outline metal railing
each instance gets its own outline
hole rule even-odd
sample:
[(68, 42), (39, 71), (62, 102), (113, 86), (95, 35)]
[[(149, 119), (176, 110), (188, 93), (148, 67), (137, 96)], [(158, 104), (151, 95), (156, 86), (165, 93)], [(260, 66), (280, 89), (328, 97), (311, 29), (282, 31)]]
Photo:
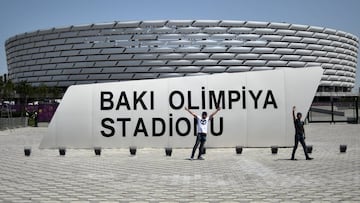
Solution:
[(0, 130), (13, 129), (15, 128), (26, 127), (28, 122), (28, 118), (26, 117), (14, 117), (12, 118), (0, 118)]

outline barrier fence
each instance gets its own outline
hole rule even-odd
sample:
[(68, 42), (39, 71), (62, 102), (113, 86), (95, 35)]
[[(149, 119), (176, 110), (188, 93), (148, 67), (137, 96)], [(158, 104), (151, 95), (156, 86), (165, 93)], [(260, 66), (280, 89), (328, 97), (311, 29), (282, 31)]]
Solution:
[(26, 127), (28, 122), (28, 118), (26, 117), (15, 117), (13, 118), (0, 118), (0, 130), (12, 129), (22, 127)]
[(26, 105), (20, 105), (0, 104), (0, 130), (17, 128), (20, 127), (33, 126), (37, 127), (39, 122), (43, 122), (47, 123), (50, 122), (58, 106), (58, 103), (52, 103), (50, 104)]

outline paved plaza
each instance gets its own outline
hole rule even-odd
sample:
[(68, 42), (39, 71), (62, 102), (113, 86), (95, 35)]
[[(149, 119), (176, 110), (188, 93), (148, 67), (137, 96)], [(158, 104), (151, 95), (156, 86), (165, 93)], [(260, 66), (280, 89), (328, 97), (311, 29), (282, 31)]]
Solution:
[[(292, 148), (280, 148), (278, 154), (272, 156), (270, 148), (252, 149), (244, 148), (242, 155), (236, 155), (234, 148), (216, 149), (206, 149), (205, 161), (192, 161), (186, 160), (191, 153), (191, 149), (174, 149), (171, 157), (166, 157), (163, 149), (138, 149), (136, 156), (129, 156), (129, 149), (104, 149), (101, 156), (96, 156), (92, 150), (67, 150), (66, 156), (59, 156), (58, 150), (38, 150), (42, 137), (46, 134), (47, 128), (23, 128), (12, 130), (0, 131), (0, 202), (313, 202), (360, 202), (360, 125), (340, 124), (311, 124), (306, 126), (307, 134), (306, 142), (314, 147), (311, 155), (315, 160), (306, 161), (300, 145), (296, 154), (297, 161), (289, 160)], [(24, 146), (32, 146), (32, 153), (30, 157), (24, 157)], [(339, 153), (339, 144), (347, 144), (347, 153)]]

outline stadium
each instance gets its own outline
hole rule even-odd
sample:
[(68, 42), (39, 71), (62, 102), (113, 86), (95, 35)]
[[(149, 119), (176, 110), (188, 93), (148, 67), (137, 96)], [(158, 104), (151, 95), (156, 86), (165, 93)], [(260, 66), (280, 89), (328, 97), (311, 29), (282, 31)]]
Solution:
[(278, 68), (289, 67), (293, 68), (319, 66), (323, 67), (324, 71), (317, 93), (349, 93), (354, 86), (357, 62), (358, 39), (355, 35), (339, 30), (315, 26), (272, 22), (240, 21), (226, 20), (158, 20), (154, 21), (124, 21), (53, 28), (20, 34), (10, 38), (5, 42), (9, 77), (15, 83), (25, 81), (34, 86), (44, 85), (66, 88), (71, 85), (119, 81), (149, 79), (186, 76), (227, 72), (236, 72), (270, 70)]

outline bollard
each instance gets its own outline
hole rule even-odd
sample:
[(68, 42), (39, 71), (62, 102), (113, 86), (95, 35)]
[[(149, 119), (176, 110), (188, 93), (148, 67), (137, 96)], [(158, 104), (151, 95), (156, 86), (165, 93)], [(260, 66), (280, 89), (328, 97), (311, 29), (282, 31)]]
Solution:
[(313, 149), (313, 146), (312, 145), (308, 145), (306, 148), (307, 153), (311, 154)]
[(61, 156), (65, 156), (66, 153), (66, 149), (64, 148), (59, 148), (59, 155)]
[(130, 154), (134, 156), (135, 154), (136, 156), (136, 149), (137, 151), (136, 147), (130, 147), (129, 150), (130, 150)]
[(101, 154), (101, 148), (99, 147), (95, 147), (94, 149), (95, 155), (100, 156)]
[(271, 150), (272, 154), (277, 154), (278, 152), (278, 147), (276, 146), (271, 146)]
[(26, 147), (25, 146), (24, 151), (25, 156), (30, 156), (31, 154), (31, 147)]
[(241, 146), (236, 146), (235, 150), (236, 148), (236, 154), (242, 154), (243, 147)]
[(347, 149), (347, 145), (340, 145), (340, 153), (345, 153)]
[(165, 148), (166, 157), (167, 156), (171, 156), (172, 154), (172, 148), (169, 147)]

